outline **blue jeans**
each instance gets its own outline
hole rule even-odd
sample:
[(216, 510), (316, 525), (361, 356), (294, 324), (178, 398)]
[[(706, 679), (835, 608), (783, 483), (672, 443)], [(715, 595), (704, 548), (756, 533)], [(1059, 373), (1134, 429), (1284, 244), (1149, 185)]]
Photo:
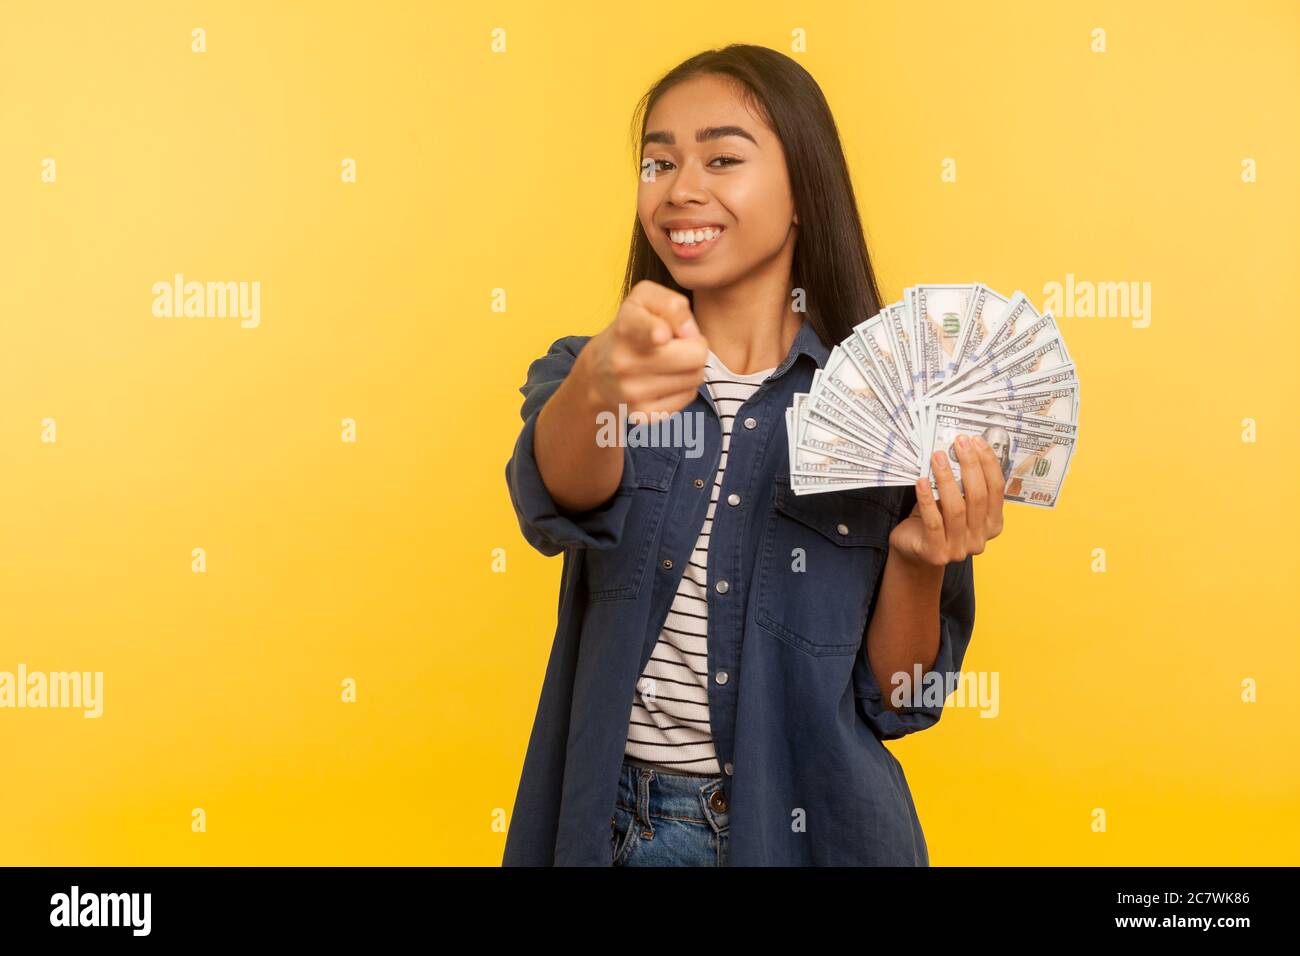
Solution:
[(726, 866), (729, 831), (728, 806), (721, 777), (671, 772), (625, 757), (620, 775), (618, 794), (611, 819), (611, 855), (614, 866)]

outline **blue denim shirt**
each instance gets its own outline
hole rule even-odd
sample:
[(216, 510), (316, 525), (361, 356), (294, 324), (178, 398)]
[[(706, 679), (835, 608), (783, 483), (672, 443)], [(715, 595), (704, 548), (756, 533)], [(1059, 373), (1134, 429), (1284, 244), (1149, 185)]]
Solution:
[[(784, 412), (796, 391), (808, 391), (815, 368), (823, 367), (829, 352), (805, 319), (785, 359), (737, 412), (707, 555), (709, 721), (729, 807), (731, 865), (929, 865), (928, 851), (902, 766), (881, 742), (926, 728), (940, 720), (941, 706), (887, 710), (867, 659), (865, 635), (880, 587), (892, 528), (911, 512), (915, 488), (894, 486), (796, 496), (791, 492)], [(703, 454), (682, 448), (625, 445), (622, 481), (607, 503), (583, 513), (568, 512), (556, 505), (543, 484), (532, 448), (538, 412), (565, 378), (589, 336), (566, 336), (530, 364), (523, 392), (523, 427), (505, 470), (509, 493), (526, 541), (544, 555), (564, 554), (556, 629), (506, 840), (502, 865), (611, 865), (612, 817), (635, 686), (653, 650), (705, 516), (720, 456), (722, 425), (705, 385), (684, 413), (704, 413)], [(975, 609), (972, 557), (947, 565), (942, 579), (936, 679), (958, 672), (971, 636)]]

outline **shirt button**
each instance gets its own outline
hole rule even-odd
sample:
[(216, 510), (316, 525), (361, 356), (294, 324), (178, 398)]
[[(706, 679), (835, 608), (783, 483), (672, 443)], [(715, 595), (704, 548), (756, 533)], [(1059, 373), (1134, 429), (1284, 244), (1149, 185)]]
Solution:
[(673, 561), (667, 558), (662, 560), (662, 567), (665, 569), (671, 569), (673, 566)]
[(729, 505), (735, 506), (739, 504), (741, 500), (739, 494), (733, 493), (728, 496), (727, 500)]
[(725, 580), (719, 580), (715, 585), (715, 589), (720, 593), (727, 593), (729, 586), (728, 582)]
[(723, 768), (725, 773), (729, 776), (731, 776), (733, 772), (733, 766), (731, 762), (726, 762)]
[(693, 482), (694, 487), (697, 489), (704, 488), (704, 481), (700, 478), (696, 478)]
[(848, 535), (849, 531), (847, 525), (841, 523), (837, 525), (837, 530), (840, 535)]
[(726, 684), (729, 678), (727, 671), (718, 671), (715, 675), (715, 682), (718, 684)]
[(757, 421), (751, 417), (747, 417), (743, 423), (745, 428), (750, 429), (754, 429), (757, 425)]

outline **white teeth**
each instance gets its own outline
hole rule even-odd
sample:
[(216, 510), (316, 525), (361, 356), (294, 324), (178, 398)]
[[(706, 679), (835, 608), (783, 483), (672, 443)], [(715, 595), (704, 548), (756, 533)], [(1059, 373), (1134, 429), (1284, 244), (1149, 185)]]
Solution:
[(691, 244), (712, 239), (719, 235), (722, 230), (709, 227), (692, 230), (670, 230), (669, 234), (672, 241), (681, 244)]

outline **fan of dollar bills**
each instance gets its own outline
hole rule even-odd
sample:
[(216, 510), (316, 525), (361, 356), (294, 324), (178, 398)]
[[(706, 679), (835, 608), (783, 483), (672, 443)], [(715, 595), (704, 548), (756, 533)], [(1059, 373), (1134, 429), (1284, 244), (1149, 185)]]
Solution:
[(983, 284), (919, 285), (905, 289), (905, 298), (856, 326), (851, 335), (833, 349), (823, 368), (814, 373), (810, 393), (795, 393), (793, 406), (786, 410), (791, 489), (798, 494), (915, 483), (921, 476), (929, 477), (932, 495), (938, 498), (931, 453), (945, 449), (959, 484), (961, 471), (954, 442), (959, 435), (982, 436), (1001, 460), (1006, 501), (1055, 508), (1077, 439), (1079, 388), (1074, 366), (1051, 313), (1039, 314), (1021, 291), (1008, 299)]

